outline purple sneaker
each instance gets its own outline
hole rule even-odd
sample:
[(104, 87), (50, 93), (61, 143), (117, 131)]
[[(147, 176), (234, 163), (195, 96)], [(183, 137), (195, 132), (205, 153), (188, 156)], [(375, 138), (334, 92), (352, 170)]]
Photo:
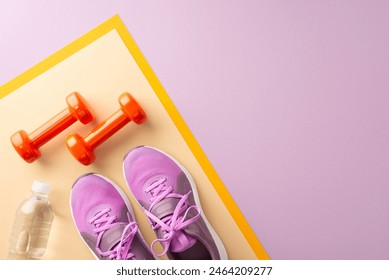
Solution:
[[(124, 176), (131, 191), (143, 209), (148, 218), (150, 225), (158, 236), (151, 245), (151, 250), (155, 256), (161, 256), (165, 254), (171, 259), (181, 260), (203, 259), (207, 260), (214, 259), (227, 259), (227, 253), (220, 239), (208, 222), (202, 211), (194, 180), (186, 169), (170, 156), (154, 148), (142, 146), (130, 151), (126, 156), (123, 163)], [(165, 250), (160, 254), (156, 253), (154, 246), (159, 242)]]
[(104, 177), (97, 174), (90, 173), (82, 176), (77, 179), (72, 188), (71, 195), (71, 208), (73, 219), (80, 234), (83, 240), (97, 259), (111, 260), (115, 259), (119, 260), (138, 259), (154, 259), (149, 249), (138, 230), (138, 225), (133, 218), (134, 217), (130, 203), (119, 187)]

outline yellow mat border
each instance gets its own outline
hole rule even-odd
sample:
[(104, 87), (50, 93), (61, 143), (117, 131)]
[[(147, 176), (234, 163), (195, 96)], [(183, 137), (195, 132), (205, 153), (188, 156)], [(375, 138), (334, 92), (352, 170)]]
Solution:
[(106, 21), (58, 51), (7, 83), (0, 87), (0, 99), (11, 93), (17, 89), (72, 55), (112, 30), (116, 30), (135, 60), (161, 102), (165, 108), (189, 147), (201, 166), (220, 197), (244, 236), (254, 252), (259, 259), (270, 259), (268, 255), (238, 207), (231, 196), (213, 167), (178, 111), (161, 84), (119, 16), (120, 15), (116, 15)]

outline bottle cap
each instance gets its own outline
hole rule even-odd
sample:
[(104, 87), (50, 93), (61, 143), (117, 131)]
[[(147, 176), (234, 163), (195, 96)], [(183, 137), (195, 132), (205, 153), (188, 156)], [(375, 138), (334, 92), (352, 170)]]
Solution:
[(35, 180), (33, 183), (32, 187), (32, 191), (35, 192), (43, 194), (48, 194), (50, 192), (51, 188), (50, 184), (49, 184), (46, 182)]

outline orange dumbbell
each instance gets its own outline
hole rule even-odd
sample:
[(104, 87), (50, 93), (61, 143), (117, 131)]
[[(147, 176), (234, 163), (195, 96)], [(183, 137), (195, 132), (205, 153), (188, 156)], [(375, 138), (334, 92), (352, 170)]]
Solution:
[(96, 127), (86, 136), (84, 138), (77, 134), (70, 135), (67, 139), (66, 143), (69, 150), (76, 159), (82, 164), (87, 165), (93, 163), (95, 159), (94, 150), (108, 139), (114, 134), (131, 121), (135, 122), (137, 124), (142, 124), (147, 118), (145, 113), (136, 100), (128, 93), (123, 93), (119, 98), (119, 103), (121, 108), (110, 117)]
[(94, 116), (88, 105), (82, 96), (78, 92), (74, 92), (67, 96), (66, 100), (68, 107), (30, 134), (28, 134), (22, 129), (11, 136), (11, 141), (13, 146), (18, 153), (26, 162), (31, 163), (39, 158), (41, 155), (39, 148), (61, 132), (77, 121), (77, 120), (84, 124), (91, 122), (94, 118)]

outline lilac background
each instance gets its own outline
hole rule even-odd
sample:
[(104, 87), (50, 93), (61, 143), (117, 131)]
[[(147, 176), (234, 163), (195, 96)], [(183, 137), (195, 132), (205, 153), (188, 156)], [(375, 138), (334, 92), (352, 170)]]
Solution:
[(184, 118), (270, 255), (274, 259), (389, 259), (389, 109), (389, 1), (183, 1), (179, 0), (165, 1), (91, 1), (8, 1), (0, 3), (0, 85), (6, 82), (118, 12)]

